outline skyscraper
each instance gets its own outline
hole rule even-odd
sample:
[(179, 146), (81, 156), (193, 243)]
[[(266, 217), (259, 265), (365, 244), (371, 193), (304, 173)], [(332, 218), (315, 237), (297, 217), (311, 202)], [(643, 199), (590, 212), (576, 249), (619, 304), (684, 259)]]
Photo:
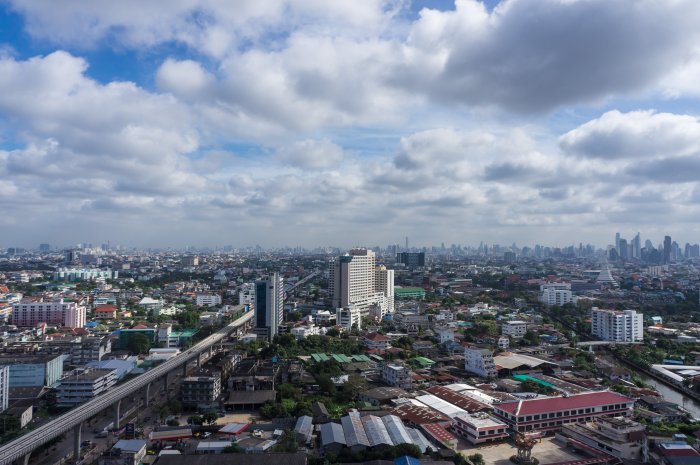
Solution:
[(619, 256), (620, 254), (620, 234), (618, 231), (615, 236), (615, 248), (617, 251)]
[(632, 241), (632, 245), (631, 250), (632, 254), (632, 258), (639, 260), (641, 259), (641, 241), (640, 234), (639, 231)]
[(667, 264), (671, 263), (671, 258), (672, 240), (670, 236), (665, 236), (664, 238), (663, 249), (663, 264)]
[(271, 277), (266, 280), (260, 280), (255, 282), (255, 326), (254, 331), (258, 336), (258, 338), (266, 339), (270, 341), (277, 335), (279, 326), (283, 320), (284, 292), (282, 279), (278, 273), (274, 273)]

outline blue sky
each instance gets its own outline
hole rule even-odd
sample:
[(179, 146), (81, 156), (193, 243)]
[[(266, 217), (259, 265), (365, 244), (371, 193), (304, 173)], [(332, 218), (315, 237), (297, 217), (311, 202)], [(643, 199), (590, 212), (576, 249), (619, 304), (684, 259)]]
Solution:
[(232, 245), (369, 245), (395, 243), (408, 234), (414, 244), (501, 242), (567, 244), (583, 241), (605, 246), (617, 230), (630, 237), (638, 231), (656, 243), (668, 232), (681, 243), (698, 241), (700, 227), (696, 222), (700, 187), (692, 174), (700, 165), (700, 123), (697, 119), (700, 75), (700, 6), (693, 2), (575, 0), (439, 1), (377, 0), (355, 1), (287, 0), (281, 2), (190, 0), (141, 2), (132, 0), (102, 4), (85, 0), (0, 0), (0, 199), (5, 221), (0, 247), (113, 241), (137, 246)]

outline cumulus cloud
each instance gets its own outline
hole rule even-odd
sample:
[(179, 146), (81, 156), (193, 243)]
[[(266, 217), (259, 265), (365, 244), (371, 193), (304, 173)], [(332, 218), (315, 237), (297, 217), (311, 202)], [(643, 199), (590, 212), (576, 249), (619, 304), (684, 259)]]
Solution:
[(700, 122), (695, 116), (666, 113), (658, 113), (652, 110), (623, 113), (614, 109), (566, 133), (560, 139), (560, 146), (565, 152), (582, 156), (611, 159), (628, 158), (636, 158), (640, 159), (668, 155), (687, 155), (700, 153)]
[(277, 158), (284, 163), (302, 169), (319, 169), (335, 167), (343, 161), (344, 156), (344, 152), (342, 148), (328, 139), (316, 140), (307, 139), (307, 140), (298, 141), (290, 145), (279, 148), (276, 152)]

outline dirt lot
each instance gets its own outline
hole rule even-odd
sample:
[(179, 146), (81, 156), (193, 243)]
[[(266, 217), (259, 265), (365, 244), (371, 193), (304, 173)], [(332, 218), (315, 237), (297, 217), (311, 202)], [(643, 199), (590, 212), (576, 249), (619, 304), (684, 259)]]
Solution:
[(223, 417), (219, 417), (216, 422), (216, 424), (223, 425), (230, 423), (250, 423), (252, 419), (260, 417), (256, 412), (239, 412), (235, 413), (228, 413)]
[[(509, 458), (517, 453), (516, 448), (510, 443), (504, 443), (475, 447), (460, 439), (458, 447), (458, 451), (462, 453), (466, 456), (478, 453), (482, 455), (486, 464), (491, 465), (512, 465)], [(532, 455), (538, 459), (541, 465), (579, 459), (583, 458), (582, 456), (575, 454), (558, 443), (552, 437), (544, 438), (533, 448)]]

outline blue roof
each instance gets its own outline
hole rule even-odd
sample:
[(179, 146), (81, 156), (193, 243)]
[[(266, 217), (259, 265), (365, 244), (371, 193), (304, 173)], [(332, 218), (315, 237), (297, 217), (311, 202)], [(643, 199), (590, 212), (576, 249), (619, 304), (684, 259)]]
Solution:
[(406, 455), (406, 456), (397, 457), (394, 461), (395, 465), (419, 465), (421, 464), (420, 460), (410, 456)]
[(91, 322), (93, 321), (86, 323), (85, 326), (88, 327), (95, 327), (99, 324), (96, 322)]

